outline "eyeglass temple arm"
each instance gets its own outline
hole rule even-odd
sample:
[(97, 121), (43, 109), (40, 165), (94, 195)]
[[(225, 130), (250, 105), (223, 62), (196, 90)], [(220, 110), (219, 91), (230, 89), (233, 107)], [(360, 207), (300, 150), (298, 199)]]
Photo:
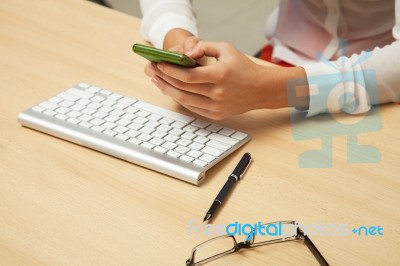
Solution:
[(319, 263), (320, 265), (325, 266), (329, 266), (329, 264), (322, 255), (317, 248), (313, 243), (310, 238), (306, 235), (304, 235), (304, 232), (300, 229), (298, 227), (297, 232), (298, 230), (297, 234), (299, 238), (303, 238), (306, 245), (312, 253)]

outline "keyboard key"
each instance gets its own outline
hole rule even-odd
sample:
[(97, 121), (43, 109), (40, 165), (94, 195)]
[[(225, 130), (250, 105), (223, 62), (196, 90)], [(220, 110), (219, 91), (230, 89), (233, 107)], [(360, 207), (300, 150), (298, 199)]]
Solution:
[(201, 150), (204, 146), (204, 145), (199, 143), (193, 142), (195, 143), (190, 144), (189, 147), (190, 148), (194, 150), (200, 151), (198, 150)]
[(235, 139), (230, 138), (226, 136), (215, 133), (213, 133), (208, 136), (208, 137), (213, 140), (219, 141), (232, 146), (238, 143), (239, 141)]
[(56, 117), (55, 118), (62, 120), (67, 120), (68, 118), (69, 117), (63, 114), (58, 114), (54, 116)]
[(79, 125), (85, 128), (89, 128), (92, 127), (92, 124), (91, 124), (87, 122), (82, 122), (80, 123), (79, 124)]
[(80, 87), (86, 89), (90, 87), (90, 85), (86, 83), (82, 82), (77, 85)]
[(168, 135), (163, 138), (167, 141), (174, 142), (176, 142), (179, 138), (179, 137), (174, 135)]
[(69, 107), (75, 104), (73, 103), (75, 102), (67, 101), (69, 100), (65, 100), (59, 103), (58, 104), (63, 107)]
[(47, 101), (46, 102), (40, 103), (39, 106), (47, 110), (54, 110), (58, 108), (59, 106), (60, 105)]
[(194, 134), (189, 132), (185, 132), (187, 133), (184, 133), (181, 137), (185, 139), (191, 140), (195, 138), (196, 137), (198, 137)]
[(189, 163), (193, 161), (194, 159), (195, 158), (185, 155), (183, 155), (179, 157), (180, 160), (181, 158), (181, 160)]
[(93, 119), (93, 117), (89, 115), (85, 114), (82, 115), (78, 118), (82, 121), (87, 122)]
[(228, 128), (224, 128), (218, 132), (220, 134), (226, 136), (230, 136), (236, 132), (235, 130)]
[(208, 126), (209, 124), (210, 126), (210, 123), (206, 121), (197, 119), (197, 120), (194, 121), (190, 124), (199, 128), (204, 128)]
[(134, 130), (138, 130), (144, 126), (138, 123), (132, 122), (134, 123), (129, 124), (128, 127), (129, 128)]
[(105, 100), (106, 98), (102, 96), (97, 95), (91, 98), (91, 100), (95, 102), (99, 103)]
[(108, 116), (108, 114), (104, 112), (99, 111), (93, 114), (94, 117), (102, 119)]
[(69, 108), (76, 111), (80, 111), (86, 108), (84, 107), (86, 106), (77, 103), (77, 104), (74, 105)]
[(65, 114), (71, 111), (71, 109), (65, 107), (61, 107), (55, 110), (55, 111), (60, 114)]
[(103, 133), (109, 136), (115, 136), (117, 133), (111, 130), (107, 129), (103, 131)]
[(222, 153), (223, 155), (223, 151), (215, 148), (206, 146), (207, 147), (205, 147), (201, 150), (202, 152), (216, 157), (221, 155)]
[(69, 121), (67, 122), (74, 124), (79, 124), (81, 121), (75, 118), (70, 118), (66, 120)]
[(43, 113), (49, 116), (53, 116), (57, 114), (55, 111), (49, 110), (45, 110)]
[(176, 121), (170, 125), (172, 126), (172, 127), (177, 129), (181, 129), (186, 126), (186, 123), (180, 122), (181, 121)]
[(193, 161), (193, 164), (203, 167), (207, 165), (208, 163), (202, 160), (197, 159)]
[(112, 94), (113, 93), (107, 90), (103, 89), (98, 93), (105, 95), (103, 96), (108, 96)]
[(122, 126), (126, 126), (130, 124), (131, 122), (128, 120), (124, 119), (121, 119), (117, 121), (116, 120), (116, 124)]
[(129, 106), (128, 104), (124, 104), (124, 103), (119, 102), (115, 104), (112, 106), (112, 107), (118, 110), (123, 110)]
[(158, 130), (162, 131), (167, 132), (173, 128), (171, 126), (162, 124), (162, 126), (161, 124), (158, 128), (157, 126), (157, 130)]
[(142, 117), (138, 117), (134, 119), (133, 122), (135, 122), (139, 124), (143, 124), (142, 125), (146, 123), (148, 120), (147, 118)]
[(191, 150), (187, 147), (183, 146), (179, 146), (175, 148), (174, 151), (179, 152), (181, 154), (185, 154), (189, 151)]
[(244, 133), (240, 132), (235, 132), (237, 133), (234, 133), (231, 137), (238, 140), (242, 140), (246, 138), (248, 135)]
[(131, 98), (127, 97), (123, 97), (119, 99), (118, 102), (123, 103), (129, 105), (130, 105), (137, 101), (138, 100)]
[(188, 152), (187, 155), (193, 157), (193, 158), (197, 158), (201, 156), (202, 154), (203, 156), (203, 153), (199, 151), (193, 150), (192, 150)]
[(139, 117), (146, 117), (151, 114), (150, 113), (150, 112), (144, 110), (140, 110), (135, 114)]
[(99, 126), (104, 123), (105, 123), (105, 120), (97, 118), (95, 118), (89, 122), (94, 125)]
[(117, 134), (115, 137), (117, 138), (125, 141), (129, 139), (129, 137), (123, 134)]
[(199, 129), (199, 130), (195, 132), (195, 134), (201, 136), (205, 137), (209, 135), (211, 132), (207, 130), (203, 129)]
[(164, 154), (169, 150), (167, 149), (162, 147), (156, 146), (154, 149), (154, 151), (158, 152), (162, 154)]
[(180, 139), (176, 141), (177, 144), (183, 146), (187, 146), (192, 143), (192, 141), (185, 139)]
[(208, 130), (213, 132), (217, 132), (224, 127), (221, 126), (216, 124), (212, 124), (206, 128)]
[(167, 155), (172, 156), (170, 157), (178, 158), (181, 154), (172, 150), (169, 150), (167, 153)]
[(162, 147), (167, 148), (165, 149), (171, 150), (175, 148), (176, 146), (177, 148), (177, 144), (170, 142), (165, 142), (166, 143), (162, 144)]
[(105, 123), (101, 125), (104, 129), (110, 129), (108, 130), (115, 128), (116, 126), (116, 124), (109, 122), (105, 122)]
[(39, 106), (35, 106), (31, 108), (33, 109), (32, 110), (36, 111), (37, 112), (41, 112), (45, 110), (45, 108)]
[(197, 137), (192, 141), (199, 143), (204, 144), (209, 141), (209, 139), (205, 137), (199, 136)]
[(168, 134), (167, 132), (157, 130), (155, 131), (151, 134), (151, 135), (157, 138), (162, 138)]
[(56, 96), (51, 98), (47, 101), (57, 104), (63, 101), (63, 99), (59, 97)]
[(208, 163), (212, 162), (215, 158), (214, 156), (206, 154), (203, 154), (199, 159)]
[(108, 96), (108, 99), (115, 100), (115, 101), (123, 97), (122, 95), (116, 93), (112, 93), (112, 94)]
[[(74, 102), (80, 99), (80, 97), (69, 93), (64, 92), (59, 94), (58, 93), (57, 97), (63, 99), (61, 100), (66, 100)], [(53, 97), (52, 99), (54, 100)], [(53, 100), (52, 102), (54, 102)]]
[(182, 129), (187, 132), (191, 132), (192, 133), (198, 130), (200, 128), (190, 125), (187, 126)]
[(160, 115), (156, 114), (152, 114), (147, 117), (147, 118), (152, 121), (158, 121), (163, 117)]
[(142, 143), (142, 141), (135, 138), (130, 138), (128, 141), (128, 142), (138, 145), (141, 143)]
[(146, 142), (150, 140), (151, 138), (152, 140), (152, 136), (147, 134), (144, 134), (144, 133), (140, 135), (136, 138), (138, 139)]
[(145, 127), (147, 126), (143, 127), (139, 130), (139, 131), (146, 134), (150, 134), (155, 131), (155, 129), (150, 127)]
[(88, 99), (92, 97), (94, 95), (91, 93), (89, 93), (79, 89), (75, 88), (71, 88), (66, 91), (66, 93), (76, 96), (80, 98)]
[(111, 115), (109, 115), (103, 119), (109, 122), (115, 122), (119, 120), (119, 117), (117, 116)]
[(114, 131), (121, 134), (127, 132), (128, 130), (128, 128), (122, 126), (118, 126), (114, 128), (113, 127), (113, 131)]
[(156, 146), (152, 144), (147, 142), (143, 142), (139, 145), (141, 146), (148, 149), (152, 149)]
[(159, 121), (161, 124), (168, 125), (172, 124), (174, 121), (173, 119), (167, 118), (163, 117), (165, 118), (163, 118), (160, 120)]
[(127, 130), (129, 131), (125, 132), (125, 136), (126, 135), (133, 138), (136, 137), (141, 134), (139, 131), (133, 130)]
[(81, 85), (77, 85), (80, 87), (86, 89), (87, 92), (91, 93), (95, 93), (101, 90), (99, 89), (101, 88), (99, 88), (95, 86), (90, 86), (89, 84), (89, 87), (82, 87)]
[(210, 147), (211, 147), (221, 150), (226, 151), (232, 147), (231, 145), (221, 142), (213, 140), (210, 140), (206, 145)]
[(165, 140), (158, 138), (154, 138), (149, 141), (150, 143), (155, 145), (157, 146), (161, 146), (165, 141)]

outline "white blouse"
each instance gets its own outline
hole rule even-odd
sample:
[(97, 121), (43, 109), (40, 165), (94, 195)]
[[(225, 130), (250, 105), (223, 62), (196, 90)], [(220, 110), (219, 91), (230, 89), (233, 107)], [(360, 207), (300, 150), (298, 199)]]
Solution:
[[(279, 7), (268, 17), (265, 35), (274, 48), (272, 58), (276, 61), (282, 60), (292, 64), (301, 66), (305, 69), (310, 89), (310, 103), (307, 116), (328, 112), (332, 113), (343, 112), (354, 114), (367, 112), (374, 103), (400, 102), (400, 0), (280, 0)], [(168, 31), (174, 28), (182, 28), (197, 36), (196, 17), (192, 4), (190, 0), (140, 0), (143, 16), (141, 31), (143, 37), (157, 47), (162, 48), (164, 38)]]

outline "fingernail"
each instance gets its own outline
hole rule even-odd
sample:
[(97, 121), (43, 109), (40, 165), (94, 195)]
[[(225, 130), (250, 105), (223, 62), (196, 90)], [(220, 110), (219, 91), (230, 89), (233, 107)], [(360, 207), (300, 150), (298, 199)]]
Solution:
[(158, 86), (159, 82), (158, 78), (154, 77), (152, 77), (151, 82), (157, 86)]
[(156, 71), (156, 64), (154, 63), (150, 63), (150, 69), (154, 71), (155, 69)]

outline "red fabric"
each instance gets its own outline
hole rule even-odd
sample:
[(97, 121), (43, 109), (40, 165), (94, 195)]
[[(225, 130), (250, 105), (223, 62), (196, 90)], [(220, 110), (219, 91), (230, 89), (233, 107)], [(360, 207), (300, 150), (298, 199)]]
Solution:
[(259, 58), (266, 61), (285, 67), (291, 67), (294, 65), (284, 62), (285, 61), (276, 62), (272, 62), (272, 58), (273, 46), (269, 45), (263, 47), (261, 51), (260, 57)]

